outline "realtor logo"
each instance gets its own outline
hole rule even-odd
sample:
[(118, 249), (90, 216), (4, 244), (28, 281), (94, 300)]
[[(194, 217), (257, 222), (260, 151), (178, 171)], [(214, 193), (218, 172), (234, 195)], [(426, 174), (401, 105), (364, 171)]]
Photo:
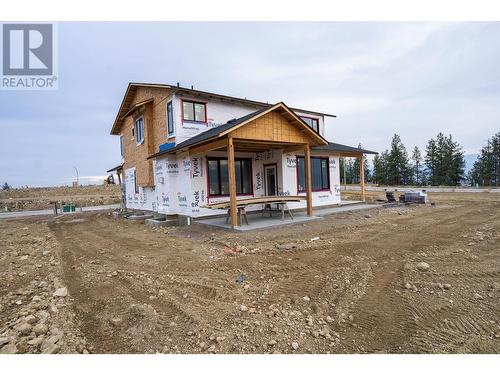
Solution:
[(55, 76), (55, 62), (54, 25), (49, 23), (33, 24), (22, 23), (20, 24), (2, 24), (2, 67), (1, 88), (6, 89), (52, 89), (57, 88), (57, 76)]

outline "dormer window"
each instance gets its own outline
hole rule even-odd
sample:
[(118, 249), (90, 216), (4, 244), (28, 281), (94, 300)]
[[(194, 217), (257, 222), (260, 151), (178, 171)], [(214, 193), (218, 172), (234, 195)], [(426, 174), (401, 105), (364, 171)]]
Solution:
[(182, 117), (184, 122), (191, 122), (206, 123), (206, 103), (191, 101), (186, 100), (182, 100)]
[(310, 127), (314, 130), (319, 133), (319, 120), (316, 118), (301, 116), (301, 119)]

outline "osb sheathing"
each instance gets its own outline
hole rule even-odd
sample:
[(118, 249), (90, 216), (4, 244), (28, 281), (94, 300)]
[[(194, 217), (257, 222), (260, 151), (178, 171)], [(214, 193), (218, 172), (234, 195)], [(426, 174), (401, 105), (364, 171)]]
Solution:
[(254, 140), (261, 140), (281, 142), (302, 143), (311, 143), (311, 137), (309, 136), (302, 130), (288, 121), (286, 117), (276, 111), (272, 111), (242, 126), (231, 132), (231, 135), (235, 138)]
[[(143, 187), (154, 186), (154, 180), (152, 160), (147, 160), (147, 158), (159, 150), (159, 146), (167, 141), (166, 110), (166, 100), (171, 94), (171, 90), (164, 88), (138, 87), (136, 92), (132, 101), (131, 107), (136, 104), (153, 98), (153, 101), (139, 108), (124, 119), (121, 131), (123, 137), (124, 151), (124, 169), (135, 167), (136, 169), (137, 185)], [(135, 121), (140, 115), (144, 116), (144, 142), (137, 146), (135, 135), (132, 138), (132, 128), (134, 127)]]

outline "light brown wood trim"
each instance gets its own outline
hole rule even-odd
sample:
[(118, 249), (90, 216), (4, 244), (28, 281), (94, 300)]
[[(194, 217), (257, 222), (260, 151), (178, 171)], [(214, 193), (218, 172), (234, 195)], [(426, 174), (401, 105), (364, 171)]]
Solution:
[(228, 165), (229, 173), (229, 184), (230, 196), (231, 224), (232, 228), (238, 225), (237, 220), (237, 201), (236, 188), (235, 165), (234, 146), (232, 137), (228, 137), (227, 142)]
[(300, 144), (298, 145), (297, 145), (286, 147), (281, 151), (284, 153), (290, 153), (299, 151), (303, 151), (305, 149), (306, 145), (307, 144)]
[(252, 121), (265, 115), (279, 108), (283, 109), (287, 113), (293, 117), (296, 121), (300, 123), (304, 130), (310, 134), (314, 138), (318, 141), (320, 145), (324, 145), (328, 144), (328, 142), (307, 125), (302, 119), (286, 106), (284, 103), (280, 102), (266, 110), (250, 118), (234, 127), (231, 128), (219, 134), (219, 138), (234, 131)]
[(311, 155), (310, 147), (311, 146), (307, 145), (304, 149), (305, 168), (306, 188), (306, 194), (307, 212), (307, 216), (312, 216), (313, 212), (312, 211), (312, 195), (311, 172), (311, 167), (310, 163)]
[(360, 181), (361, 193), (362, 201), (365, 202), (366, 200), (365, 182), (364, 169), (364, 157), (362, 156), (359, 158), (360, 162)]
[(212, 141), (212, 142), (195, 147), (191, 148), (189, 151), (191, 155), (195, 155), (201, 153), (225, 147), (227, 147), (229, 141), (225, 138), (216, 141)]
[(364, 155), (363, 153), (359, 153), (341, 152), (335, 152), (333, 153), (339, 154), (340, 157), (349, 157), (358, 158)]
[[(240, 199), (237, 200), (237, 205), (240, 206), (248, 205), (265, 203), (282, 202), (299, 202), (306, 199), (304, 196), (263, 196), (263, 197)], [(225, 201), (225, 202), (214, 203), (203, 206), (203, 208), (220, 209), (226, 209), (230, 207), (230, 202)]]
[(133, 113), (136, 109), (149, 103), (154, 101), (154, 98), (150, 98), (148, 99), (143, 101), (136, 104), (129, 109), (120, 119), (120, 121), (121, 121)]

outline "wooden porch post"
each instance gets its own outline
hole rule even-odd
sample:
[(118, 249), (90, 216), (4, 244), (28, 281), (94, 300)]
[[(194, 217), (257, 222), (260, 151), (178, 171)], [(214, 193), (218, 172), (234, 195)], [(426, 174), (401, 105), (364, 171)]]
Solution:
[(231, 224), (233, 228), (238, 225), (237, 220), (236, 185), (235, 169), (234, 146), (232, 137), (228, 137), (227, 149), (228, 157), (229, 181), (230, 202)]
[(122, 184), (121, 177), (121, 173), (120, 171), (122, 170), (117, 170), (117, 175), (120, 187)]
[(306, 191), (307, 214), (307, 216), (312, 216), (313, 212), (312, 205), (312, 189), (311, 180), (310, 149), (309, 144), (307, 144), (304, 150), (305, 173)]
[(359, 157), (360, 163), (360, 179), (361, 195), (362, 201), (365, 202), (366, 200), (365, 184), (364, 167), (364, 158), (362, 154), (360, 158)]

